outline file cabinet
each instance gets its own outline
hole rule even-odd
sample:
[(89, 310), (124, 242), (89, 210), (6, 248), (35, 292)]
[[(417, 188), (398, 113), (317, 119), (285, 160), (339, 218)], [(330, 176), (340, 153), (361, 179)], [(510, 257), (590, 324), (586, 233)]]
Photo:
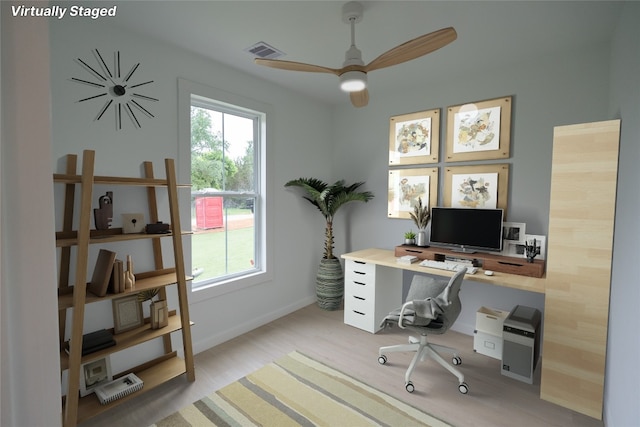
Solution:
[(368, 332), (375, 333), (380, 329), (380, 323), (388, 313), (402, 305), (402, 270), (378, 265), (374, 263), (352, 260), (346, 260), (345, 266), (344, 323), (362, 329)]

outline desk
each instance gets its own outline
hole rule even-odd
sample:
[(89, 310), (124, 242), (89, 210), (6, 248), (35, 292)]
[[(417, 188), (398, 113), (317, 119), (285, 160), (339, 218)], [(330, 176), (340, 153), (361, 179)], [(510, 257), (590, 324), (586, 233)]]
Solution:
[[(419, 263), (409, 264), (402, 264), (397, 262), (393, 250), (370, 248), (341, 255), (345, 262), (345, 285), (344, 322), (348, 324), (375, 334), (380, 329), (379, 324), (388, 313), (402, 305), (402, 272), (405, 270), (448, 277), (453, 276), (453, 272), (420, 266)], [(536, 278), (497, 272), (492, 276), (487, 276), (479, 268), (475, 275), (465, 274), (465, 281), (472, 281), (540, 293), (545, 293), (545, 278)]]

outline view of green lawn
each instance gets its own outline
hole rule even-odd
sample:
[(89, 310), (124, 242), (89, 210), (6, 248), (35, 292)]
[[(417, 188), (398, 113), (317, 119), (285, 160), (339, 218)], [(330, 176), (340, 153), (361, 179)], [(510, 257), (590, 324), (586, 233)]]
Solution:
[[(192, 235), (192, 270), (201, 269), (202, 273), (195, 279), (194, 283), (211, 278), (240, 272), (252, 269), (255, 256), (254, 247), (254, 226), (236, 229), (230, 228), (227, 233), (220, 229), (197, 232)], [(237, 209), (234, 214), (245, 214), (250, 211)], [(227, 225), (234, 220), (228, 217)]]

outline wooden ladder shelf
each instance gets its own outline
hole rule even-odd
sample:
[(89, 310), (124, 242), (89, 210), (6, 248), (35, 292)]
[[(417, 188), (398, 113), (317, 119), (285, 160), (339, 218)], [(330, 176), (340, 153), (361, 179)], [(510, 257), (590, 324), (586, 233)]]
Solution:
[[(94, 176), (95, 151), (86, 149), (83, 153), (81, 174), (77, 175), (77, 155), (68, 154), (65, 174), (53, 174), (54, 183), (64, 185), (64, 198), (62, 230), (56, 233), (56, 246), (60, 252), (60, 263), (58, 285), (59, 334), (61, 373), (67, 371), (67, 392), (63, 399), (63, 427), (71, 427), (178, 376), (185, 374), (188, 381), (194, 381), (195, 377), (187, 289), (187, 281), (192, 279), (186, 275), (183, 253), (182, 236), (191, 232), (181, 232), (178, 199), (178, 187), (188, 187), (177, 184), (174, 159), (165, 159), (166, 179), (155, 179), (151, 162), (143, 162), (145, 177), (139, 178)], [(166, 286), (177, 286), (177, 309), (170, 312), (168, 325), (159, 329), (151, 329), (147, 318), (144, 325), (130, 331), (113, 335), (117, 345), (82, 356), (82, 345), (85, 310), (90, 304), (136, 294), (142, 290), (158, 288), (159, 299), (167, 300)], [(171, 232), (166, 234), (123, 234), (121, 229), (91, 230), (93, 188), (95, 184), (117, 186), (142, 186), (147, 188), (147, 200), (151, 224), (159, 221), (156, 188), (167, 188)], [(121, 293), (99, 297), (87, 293), (89, 246), (148, 239), (151, 243), (155, 267), (153, 271), (136, 274), (136, 287)], [(145, 382), (142, 389), (106, 405), (101, 405), (94, 393), (81, 398), (79, 394), (82, 365), (108, 356), (114, 353), (154, 339), (161, 339), (163, 344), (163, 354), (138, 366), (113, 375), (114, 379), (132, 372)], [(163, 264), (161, 241), (170, 237), (173, 246), (174, 266), (167, 269)], [(171, 333), (181, 334), (183, 358), (172, 348)], [(74, 229), (74, 211), (76, 191), (79, 186), (80, 198), (77, 229)], [(74, 255), (75, 259), (75, 270), (72, 281), (71, 268)], [(67, 312), (72, 309), (70, 324), (67, 324)], [(66, 331), (70, 333), (69, 343), (65, 342)], [(71, 248), (76, 247), (75, 256)]]

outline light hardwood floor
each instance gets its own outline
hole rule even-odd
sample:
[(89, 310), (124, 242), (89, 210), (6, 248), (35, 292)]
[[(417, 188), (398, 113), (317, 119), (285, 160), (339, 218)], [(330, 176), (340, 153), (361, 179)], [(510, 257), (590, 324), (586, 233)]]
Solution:
[(471, 390), (467, 396), (458, 392), (456, 378), (434, 362), (429, 360), (419, 364), (411, 378), (417, 390), (411, 395), (404, 390), (404, 373), (412, 355), (406, 353), (391, 354), (386, 365), (379, 365), (377, 358), (378, 346), (406, 343), (408, 335), (398, 328), (391, 328), (374, 335), (343, 324), (343, 311), (328, 312), (311, 305), (241, 336), (196, 355), (196, 380), (193, 384), (180, 377), (81, 424), (82, 427), (144, 427), (235, 380), (292, 351), (297, 350), (327, 364), (456, 426), (514, 426), (603, 427), (602, 422), (539, 399), (540, 385), (540, 363), (533, 386), (500, 375), (500, 361), (474, 352), (472, 337), (451, 331), (444, 335), (434, 337), (432, 341), (458, 348), (464, 363), (460, 367)]

